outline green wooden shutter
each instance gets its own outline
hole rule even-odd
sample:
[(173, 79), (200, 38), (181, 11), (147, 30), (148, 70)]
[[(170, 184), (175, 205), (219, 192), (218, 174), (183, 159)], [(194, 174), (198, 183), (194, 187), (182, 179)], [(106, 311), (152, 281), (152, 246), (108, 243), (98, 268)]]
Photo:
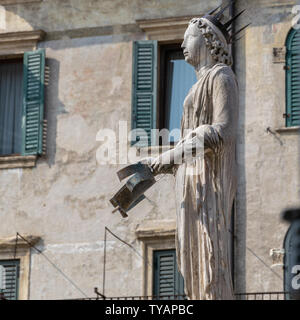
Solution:
[(176, 254), (175, 250), (164, 250), (160, 251), (154, 251), (154, 263), (153, 286), (153, 295), (158, 297), (167, 296), (166, 299), (173, 299), (182, 298), (184, 295), (184, 282), (183, 278), (179, 272), (177, 267), (176, 258)]
[(42, 154), (43, 125), (44, 111), (44, 85), (45, 63), (45, 50), (43, 49), (31, 52), (26, 52), (24, 55), (24, 61), (23, 84), (24, 88), (23, 97), (22, 130), (22, 154), (27, 155)]
[(1, 275), (5, 278), (4, 279), (3, 283), (5, 284), (5, 288), (0, 288), (0, 292), (4, 294), (5, 299), (10, 300), (17, 300), (18, 298), (19, 282), (19, 270), (20, 264), (19, 260), (3, 260), (1, 261), (0, 262), (0, 267), (1, 265), (0, 271), (4, 270), (3, 274)]
[[(156, 103), (157, 81), (157, 41), (137, 41), (133, 43), (133, 77), (132, 100), (132, 129), (143, 129), (146, 131), (148, 138), (148, 145), (156, 143), (151, 136), (151, 129), (156, 129)], [(133, 140), (131, 144), (136, 144), (140, 139)]]
[(287, 103), (287, 116), (286, 125), (287, 127), (296, 126), (300, 126), (300, 30), (295, 30), (293, 29), (288, 36), (286, 45), (287, 47), (287, 57), (286, 61), (287, 65), (286, 72), (286, 85), (287, 93), (286, 91)]

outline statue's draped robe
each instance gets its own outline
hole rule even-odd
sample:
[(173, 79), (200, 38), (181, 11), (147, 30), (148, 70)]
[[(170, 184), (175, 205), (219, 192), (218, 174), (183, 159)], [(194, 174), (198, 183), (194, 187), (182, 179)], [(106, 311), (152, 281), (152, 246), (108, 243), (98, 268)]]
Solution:
[[(224, 64), (218, 64), (207, 69), (190, 91), (184, 103), (184, 111), (181, 126), (183, 138), (187, 129), (192, 129), (196, 136), (204, 132), (204, 138), (205, 150), (211, 149), (202, 157), (195, 158), (192, 162), (186, 162), (177, 166), (175, 175), (176, 179), (177, 223), (176, 244), (178, 265), (185, 281), (185, 292), (190, 299), (210, 300), (215, 299), (234, 299), (233, 292), (231, 274), (230, 239), (231, 235), (231, 212), (236, 190), (236, 174), (235, 153), (236, 133), (238, 117), (238, 90), (235, 76), (230, 67)], [(187, 138), (183, 143), (190, 143)], [(188, 174), (191, 168), (193, 174)]]

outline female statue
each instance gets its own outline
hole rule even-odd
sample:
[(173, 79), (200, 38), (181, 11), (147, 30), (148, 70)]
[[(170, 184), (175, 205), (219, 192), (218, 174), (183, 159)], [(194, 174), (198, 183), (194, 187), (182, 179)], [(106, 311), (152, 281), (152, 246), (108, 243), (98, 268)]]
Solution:
[[(230, 38), (226, 29), (229, 24), (222, 25), (218, 19), (211, 13), (203, 17), (192, 19), (185, 33), (182, 47), (186, 62), (190, 63), (195, 69), (198, 81), (190, 90), (184, 102), (184, 109), (181, 124), (182, 139), (175, 148), (162, 154), (156, 158), (147, 158), (154, 174), (170, 173), (171, 168), (176, 178), (177, 221), (176, 244), (178, 267), (185, 280), (185, 293), (191, 299), (209, 300), (220, 299), (234, 299), (231, 275), (231, 265), (229, 249), (231, 211), (236, 189), (236, 174), (235, 149), (238, 114), (238, 89), (236, 79), (231, 67), (232, 59), (229, 50)], [(194, 152), (203, 141), (205, 154), (201, 157)], [(182, 156), (182, 164), (176, 164)]]

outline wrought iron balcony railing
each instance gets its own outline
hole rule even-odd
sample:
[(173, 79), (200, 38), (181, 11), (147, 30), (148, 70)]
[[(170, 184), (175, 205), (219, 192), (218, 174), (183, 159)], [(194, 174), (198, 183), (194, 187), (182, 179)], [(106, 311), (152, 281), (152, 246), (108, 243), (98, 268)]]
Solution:
[[(179, 295), (157, 296), (126, 296), (120, 297), (104, 297), (100, 295), (95, 296), (97, 297), (78, 299), (81, 300), (187, 300), (187, 297), (184, 295)], [(289, 292), (255, 292), (251, 293), (241, 293), (235, 294), (236, 300), (285, 300), (285, 298), (288, 293)]]

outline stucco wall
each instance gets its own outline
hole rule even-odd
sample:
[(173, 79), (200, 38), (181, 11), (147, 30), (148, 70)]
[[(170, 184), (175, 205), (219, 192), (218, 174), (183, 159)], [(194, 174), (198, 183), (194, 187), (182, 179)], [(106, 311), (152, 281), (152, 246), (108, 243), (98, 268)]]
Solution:
[(107, 0), (44, 0), (40, 3), (35, 3), (23, 5), (22, 4), (6, 6), (7, 13), (6, 18), (6, 32), (36, 29), (42, 29), (47, 32), (64, 30), (96, 27), (118, 25), (134, 24), (136, 19), (149, 19), (171, 17), (190, 15), (197, 13), (206, 12), (211, 8), (215, 7), (222, 1), (218, 0), (203, 1), (191, 0), (187, 2), (176, 0), (113, 0), (115, 1)]
[[(250, 20), (252, 24), (248, 29), (244, 38), (236, 44), (236, 62), (235, 67), (240, 88), (240, 109), (238, 147), (237, 157), (239, 165), (239, 182), (237, 199), (236, 254), (236, 269), (237, 291), (242, 292), (248, 292), (283, 291), (283, 271), (281, 266), (272, 266), (273, 262), (269, 254), (271, 248), (282, 248), (284, 238), (288, 225), (280, 221), (280, 213), (286, 208), (299, 204), (299, 132), (287, 132), (277, 133), (274, 129), (285, 126), (285, 120), (282, 115), (285, 111), (285, 76), (284, 63), (273, 64), (273, 48), (283, 47), (292, 21), (291, 6), (287, 5), (286, 1), (238, 1), (238, 9), (248, 8), (244, 18), (240, 20), (240, 25), (246, 24)], [(268, 126), (273, 133), (267, 131)], [(275, 275), (272, 270), (279, 275)]]

